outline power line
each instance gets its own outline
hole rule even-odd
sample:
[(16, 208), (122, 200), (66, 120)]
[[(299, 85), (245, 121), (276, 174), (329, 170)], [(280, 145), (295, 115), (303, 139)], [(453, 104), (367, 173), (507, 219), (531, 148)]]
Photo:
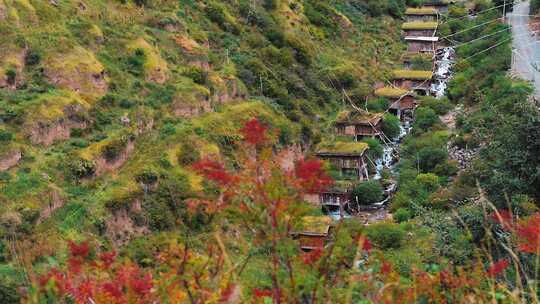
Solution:
[[(485, 35), (481, 37), (465, 42), (452, 46), (453, 48), (457, 48), (474, 42), (476, 41), (490, 37), (502, 32), (506, 31), (509, 29), (518, 28), (516, 27), (510, 27), (499, 31)], [(519, 35), (513, 36), (514, 38), (519, 37), (521, 37), (529, 35), (532, 33), (536, 33), (540, 31), (540, 30), (538, 30), (529, 32)], [(536, 24), (540, 24), (540, 22), (536, 23), (534, 23), (530, 25)], [(523, 26), (518, 26), (521, 27)]]
[(468, 57), (463, 60), (467, 60), (481, 54), (486, 52), (496, 47), (501, 45), (506, 42), (511, 40), (513, 38), (512, 37), (502, 40), (496, 44), (489, 47)]
[(500, 5), (493, 7), (477, 12), (473, 13), (475, 14), (470, 14), (463, 16), (460, 17), (446, 18), (447, 21), (452, 20), (459, 20), (475, 16), (477, 16), (484, 13), (501, 7), (515, 4), (516, 3), (520, 1), (513, 1), (513, 2)]
[(498, 17), (497, 18), (480, 24), (473, 26), (473, 27), (462, 30), (448, 35), (446, 36), (440, 37), (440, 39), (444, 39), (466, 32), (479, 27), (501, 20), (503, 18)]

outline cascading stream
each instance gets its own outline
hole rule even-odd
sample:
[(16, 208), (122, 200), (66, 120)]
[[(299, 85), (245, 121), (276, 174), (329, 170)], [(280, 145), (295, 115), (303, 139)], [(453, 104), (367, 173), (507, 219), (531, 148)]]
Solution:
[[(383, 156), (375, 161), (375, 173), (372, 179), (379, 180), (382, 178), (382, 172), (388, 169), (393, 177), (397, 176), (396, 167), (398, 160), (399, 146), (404, 137), (410, 133), (412, 129), (412, 115), (406, 115), (402, 121), (400, 127), (400, 134), (396, 137), (392, 139), (390, 143), (383, 144)], [(445, 96), (448, 83), (453, 75), (452, 70), (454, 64), (455, 50), (450, 47), (445, 47), (437, 52), (435, 59), (435, 68), (433, 82), (430, 89), (432, 95), (438, 98)], [(357, 215), (364, 217), (369, 221), (385, 220), (386, 216), (386, 212), (385, 207), (390, 200), (393, 194), (397, 189), (397, 184), (394, 179), (385, 189), (385, 195), (383, 200), (374, 204), (367, 206), (362, 206), (364, 212)], [(346, 217), (351, 217), (347, 213)]]

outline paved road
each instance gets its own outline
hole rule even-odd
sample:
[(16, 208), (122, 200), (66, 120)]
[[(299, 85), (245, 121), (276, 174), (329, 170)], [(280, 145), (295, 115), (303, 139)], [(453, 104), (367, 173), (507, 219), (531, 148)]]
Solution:
[[(512, 73), (534, 83), (536, 93), (535, 96), (540, 96), (540, 43), (536, 37), (532, 33), (528, 25), (530, 19), (527, 15), (529, 14), (529, 0), (514, 4), (513, 13), (507, 15), (508, 22), (512, 27), (512, 31), (513, 41), (512, 46), (513, 50), (512, 67)], [(538, 69), (534, 67), (538, 65)]]

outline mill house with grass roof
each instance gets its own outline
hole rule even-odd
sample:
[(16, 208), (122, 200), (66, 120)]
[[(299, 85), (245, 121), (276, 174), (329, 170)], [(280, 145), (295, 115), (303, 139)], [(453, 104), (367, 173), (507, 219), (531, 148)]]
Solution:
[(339, 179), (361, 181), (368, 178), (366, 151), (368, 150), (368, 146), (366, 143), (353, 141), (349, 142), (339, 141), (329, 143), (331, 142), (322, 143), (317, 147), (316, 154), (318, 158), (329, 162), (333, 170), (335, 170), (339, 178)]
[(376, 89), (374, 93), (376, 97), (384, 98), (389, 101), (390, 105), (388, 109), (388, 112), (400, 118), (402, 117), (403, 112), (413, 110), (417, 106), (417, 102), (415, 94), (407, 89), (402, 89), (388, 86)]
[(439, 38), (434, 36), (426, 37), (421, 37), (412, 36), (404, 38), (407, 45), (407, 51), (410, 53), (422, 53), (435, 54), (435, 53), (439, 46)]
[(412, 22), (407, 22), (403, 23), (401, 28), (405, 37), (434, 37), (438, 26), (438, 22), (434, 21), (414, 21)]
[(432, 71), (405, 70), (393, 70), (392, 76), (393, 86), (406, 90), (413, 91), (419, 95), (425, 96), (429, 94), (433, 75)]
[(357, 141), (361, 141), (365, 137), (380, 137), (382, 133), (383, 113), (375, 113), (352, 111), (345, 111), (338, 114), (335, 124), (337, 134), (349, 137)]
[(406, 9), (405, 14), (407, 22), (430, 22), (437, 21), (438, 10), (432, 7), (427, 7), (413, 8), (411, 7)]
[(424, 0), (423, 3), (423, 7), (426, 8), (431, 8), (435, 9), (440, 13), (447, 13), (449, 9), (449, 5), (457, 2), (459, 1), (451, 0)]
[(322, 250), (331, 241), (332, 225), (331, 227), (332, 219), (327, 216), (306, 216), (301, 219), (300, 227), (290, 234), (299, 242), (299, 245), (302, 250), (307, 252), (315, 250)]

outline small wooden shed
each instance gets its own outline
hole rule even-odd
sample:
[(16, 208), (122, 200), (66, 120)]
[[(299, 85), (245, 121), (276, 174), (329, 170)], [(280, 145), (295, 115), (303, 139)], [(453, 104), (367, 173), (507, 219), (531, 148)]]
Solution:
[(431, 21), (437, 21), (438, 10), (432, 7), (421, 7), (419, 8), (407, 8), (405, 12), (406, 20), (409, 22), (420, 21), (424, 22)]
[(406, 70), (394, 70), (393, 73), (393, 85), (400, 88), (409, 90), (424, 96), (429, 95), (433, 73), (430, 71)]
[(384, 87), (376, 90), (375, 93), (376, 96), (385, 98), (390, 101), (391, 104), (388, 110), (390, 114), (391, 113), (401, 118), (401, 113), (404, 111), (413, 109), (417, 106), (417, 102), (415, 94), (408, 90), (390, 87)]
[(449, 5), (458, 2), (454, 0), (424, 0), (423, 3), (423, 7), (436, 9), (439, 13), (447, 13), (449, 10)]
[(421, 37), (412, 36), (408, 37), (404, 37), (407, 44), (408, 49), (407, 51), (411, 53), (428, 53), (435, 54), (438, 47), (439, 42), (439, 38), (433, 36), (425, 37)]
[(330, 217), (326, 216), (306, 216), (302, 218), (301, 228), (297, 231), (292, 233), (293, 237), (299, 241), (300, 248), (304, 251), (320, 250), (323, 249), (326, 245), (328, 243), (331, 231), (331, 225), (332, 221)]
[(358, 141), (365, 137), (379, 137), (382, 133), (383, 113), (373, 113), (353, 111), (345, 111), (338, 114), (335, 125), (337, 134), (352, 137)]
[(368, 178), (366, 153), (369, 147), (366, 143), (353, 141), (354, 142), (337, 141), (335, 142), (323, 142), (317, 146), (316, 156), (321, 159), (329, 162), (334, 169), (337, 170), (341, 179), (354, 180), (361, 181)]
[(404, 37), (412, 37), (410, 36), (419, 37), (430, 37), (435, 36), (436, 31), (438, 27), (438, 23), (435, 21), (430, 21), (426, 22), (422, 21), (415, 21), (411, 22), (406, 22), (402, 24), (402, 30), (404, 34)]

